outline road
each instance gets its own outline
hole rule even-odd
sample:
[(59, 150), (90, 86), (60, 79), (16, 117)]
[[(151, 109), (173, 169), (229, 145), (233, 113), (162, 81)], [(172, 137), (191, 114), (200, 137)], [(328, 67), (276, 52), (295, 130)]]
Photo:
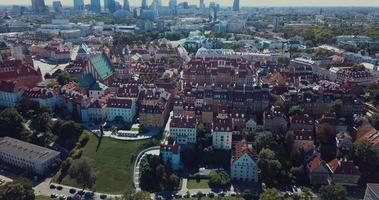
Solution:
[[(68, 191), (71, 189), (76, 189), (74, 190), (79, 191), (83, 190), (81, 188), (77, 188), (53, 183), (54, 186), (61, 186), (62, 188), (61, 190), (55, 189), (50, 189), (50, 186), (51, 178), (48, 178), (44, 180), (44, 181), (37, 184), (33, 187), (35, 195), (51, 196), (51, 194), (54, 194), (67, 196), (71, 196), (75, 195), (71, 193)], [(100, 195), (104, 193), (95, 193), (93, 200), (101, 200)], [(116, 195), (106, 194), (108, 199), (116, 197), (120, 197), (122, 195)], [(90, 192), (92, 191), (86, 190), (83, 191), (86, 192)]]
[(134, 169), (133, 180), (134, 185), (136, 189), (136, 192), (141, 191), (140, 185), (139, 182), (139, 178), (140, 174), (139, 173), (139, 169), (140, 163), (142, 159), (145, 155), (150, 155), (148, 154), (155, 155), (159, 155), (159, 151), (160, 147), (158, 146), (154, 146), (156, 147), (151, 147), (140, 152), (136, 158), (134, 165)]

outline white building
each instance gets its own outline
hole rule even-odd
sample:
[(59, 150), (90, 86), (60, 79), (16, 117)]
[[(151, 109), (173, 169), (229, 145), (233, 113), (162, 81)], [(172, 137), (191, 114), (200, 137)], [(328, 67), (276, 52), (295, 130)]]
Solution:
[(179, 144), (187, 144), (191, 143), (192, 144), (196, 144), (197, 142), (197, 136), (196, 132), (197, 132), (196, 124), (196, 120), (195, 118), (185, 117), (175, 117), (171, 120), (170, 125), (170, 136), (175, 139), (178, 143)]
[(87, 109), (82, 109), (82, 121), (86, 122), (87, 121), (95, 123), (100, 123), (106, 120), (106, 105), (103, 101), (99, 100), (97, 100), (92, 103), (91, 103)]
[(37, 87), (30, 89), (26, 90), (23, 94), (23, 96), (30, 98), (30, 100), (34, 101), (38, 103), (40, 107), (42, 106), (46, 106), (50, 108), (52, 110), (54, 110), (59, 103), (60, 102), (60, 98), (57, 93), (59, 91), (52, 90), (54, 89), (50, 89), (38, 88)]
[(372, 42), (372, 38), (368, 37), (369, 36), (352, 35), (340, 35), (342, 36), (337, 36), (336, 39), (337, 45), (342, 45), (347, 44), (359, 46), (360, 45), (367, 45)]
[(104, 97), (104, 95), (108, 88), (107, 86), (103, 84), (98, 81), (97, 81), (89, 88), (88, 93), (89, 91), (89, 96), (93, 99), (97, 100), (101, 98), (103, 95)]
[(0, 140), (0, 159), (1, 161), (17, 167), (25, 169), (27, 171), (31, 171), (37, 174), (41, 175), (46, 174), (49, 170), (50, 166), (54, 163), (54, 161), (60, 158), (60, 153), (56, 151), (52, 150), (19, 140), (8, 137), (2, 137)]
[(132, 123), (134, 118), (136, 114), (136, 102), (130, 98), (116, 97), (118, 98), (112, 98), (108, 100), (107, 105), (107, 121), (114, 121), (116, 117), (120, 117), (127, 123)]
[(231, 159), (231, 178), (236, 181), (258, 182), (258, 169), (257, 165), (255, 161), (254, 155), (251, 144), (248, 144), (246, 140), (242, 140), (235, 145), (235, 149), (234, 154)]
[(232, 133), (233, 135), (232, 126), (232, 122), (230, 118), (215, 118), (213, 119), (212, 128), (212, 144), (213, 148), (218, 149), (231, 149), (232, 145)]

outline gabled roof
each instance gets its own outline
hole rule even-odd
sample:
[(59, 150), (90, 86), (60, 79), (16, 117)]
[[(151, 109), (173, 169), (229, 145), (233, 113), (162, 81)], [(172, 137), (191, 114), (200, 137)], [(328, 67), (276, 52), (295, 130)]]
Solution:
[(94, 67), (97, 73), (102, 80), (104, 80), (108, 78), (113, 75), (113, 70), (112, 65), (109, 59), (103, 54), (98, 54), (90, 59), (90, 62)]
[(330, 171), (334, 174), (339, 174), (356, 175), (360, 175), (360, 172), (357, 166), (351, 161), (340, 161), (336, 159), (335, 159), (331, 161), (327, 164), (327, 165)]
[(256, 156), (255, 152), (253, 150), (252, 145), (248, 143), (245, 139), (243, 139), (235, 144), (234, 149), (234, 154), (231, 159), (232, 164), (233, 163), (243, 156), (243, 155), (247, 154), (253, 161), (255, 160)]

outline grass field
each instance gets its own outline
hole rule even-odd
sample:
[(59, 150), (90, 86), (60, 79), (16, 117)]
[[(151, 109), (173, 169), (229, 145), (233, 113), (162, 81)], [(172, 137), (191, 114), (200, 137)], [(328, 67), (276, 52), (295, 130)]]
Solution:
[(35, 200), (51, 200), (51, 198), (46, 196), (37, 196), (36, 195)]
[[(245, 200), (241, 197), (234, 197), (228, 196), (230, 197), (212, 197), (214, 198), (206, 197), (201, 197), (200, 200), (241, 200)], [(192, 197), (188, 198), (181, 198), (177, 200), (199, 200), (197, 197)]]
[(208, 181), (207, 179), (200, 179), (199, 183), (196, 179), (188, 179), (187, 186), (188, 189), (196, 189), (209, 188)]
[[(83, 155), (89, 159), (93, 168), (96, 173), (96, 182), (94, 187), (95, 191), (105, 193), (118, 194), (127, 192), (131, 192), (134, 190), (133, 181), (133, 169), (134, 159), (143, 148), (143, 146), (148, 145), (151, 140), (131, 141), (120, 141), (108, 138), (103, 138), (97, 152), (96, 149), (98, 142), (95, 136), (91, 135), (89, 141), (83, 149)], [(76, 186), (76, 182), (67, 176), (63, 179), (62, 184), (73, 186)]]

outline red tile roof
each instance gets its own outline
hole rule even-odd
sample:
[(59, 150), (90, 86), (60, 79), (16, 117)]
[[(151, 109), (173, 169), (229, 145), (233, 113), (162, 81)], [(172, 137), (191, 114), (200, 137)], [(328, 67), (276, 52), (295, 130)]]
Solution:
[(342, 161), (335, 159), (326, 164), (328, 165), (328, 167), (333, 174), (345, 174), (356, 175), (360, 175), (360, 172), (358, 167), (351, 161)]

